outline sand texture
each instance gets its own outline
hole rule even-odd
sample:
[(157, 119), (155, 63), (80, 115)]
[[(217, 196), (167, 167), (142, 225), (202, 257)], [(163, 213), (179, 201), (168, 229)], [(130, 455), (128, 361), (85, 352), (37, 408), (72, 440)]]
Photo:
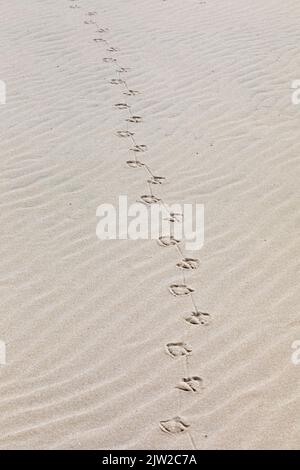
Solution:
[[(0, 339), (6, 343), (7, 364), (0, 366), (0, 449), (300, 449), (300, 367), (291, 363), (292, 343), (300, 338), (299, 308), (300, 134), (300, 106), (292, 105), (292, 81), (300, 78), (300, 0), (20, 0), (0, 1), (0, 79), (7, 84), (7, 103), (0, 106), (0, 190), (1, 246), (0, 291), (1, 300)], [(153, 240), (99, 240), (96, 236), (96, 208), (102, 203), (117, 204), (119, 195), (126, 195), (132, 203), (148, 192), (144, 168), (132, 168), (125, 162), (133, 158), (132, 145), (147, 145), (134, 155), (148, 164), (154, 175), (164, 177), (163, 184), (153, 185), (154, 193), (168, 203), (205, 204), (205, 242), (201, 251), (184, 253), (199, 260), (198, 269), (187, 270), (184, 279), (192, 294), (176, 286), (170, 294), (170, 286), (183, 283), (177, 246), (163, 247)], [(192, 324), (185, 320), (193, 313), (193, 302), (208, 315)], [(117, 135), (123, 129), (135, 132), (134, 139)], [(131, 116), (140, 116), (143, 122), (130, 122)], [(120, 78), (127, 83), (113, 83)]]

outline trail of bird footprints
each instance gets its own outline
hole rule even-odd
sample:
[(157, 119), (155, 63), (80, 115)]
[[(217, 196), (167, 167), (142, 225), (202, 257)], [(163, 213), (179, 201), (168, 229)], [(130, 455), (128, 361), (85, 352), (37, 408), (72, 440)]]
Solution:
[[(132, 113), (132, 106), (124, 101), (114, 103), (114, 108), (129, 113), (125, 120), (125, 129), (115, 131), (116, 135), (123, 139), (128, 139), (131, 143), (129, 150), (133, 156), (126, 164), (130, 169), (144, 169), (148, 176), (147, 183), (149, 192), (140, 196), (140, 202), (146, 205), (159, 204), (166, 206), (162, 198), (154, 194), (152, 187), (163, 184), (167, 178), (155, 175), (146, 163), (136, 157), (148, 151), (147, 144), (138, 144), (135, 139), (136, 129), (129, 126), (143, 123), (143, 117)], [(181, 241), (169, 236), (159, 236), (158, 245), (164, 248), (176, 247), (181, 259), (175, 266), (182, 271), (183, 281), (169, 285), (169, 292), (176, 297), (190, 297), (192, 305), (191, 311), (183, 317), (186, 324), (194, 326), (208, 324), (210, 317), (209, 313), (201, 312), (196, 305), (193, 294), (195, 290), (187, 284), (185, 277), (185, 271), (196, 270), (200, 264), (198, 259), (184, 256), (180, 246)], [(192, 352), (192, 347), (182, 340), (178, 342), (171, 342), (165, 345), (165, 351), (172, 359), (185, 358), (185, 376), (180, 379), (179, 383), (175, 387), (179, 392), (198, 393), (203, 389), (203, 379), (199, 376), (190, 376), (188, 359)], [(109, 85), (123, 87), (122, 95), (134, 97), (141, 93), (136, 90), (132, 90), (123, 77), (130, 69), (119, 64), (115, 56), (111, 55), (103, 57), (103, 63), (113, 65), (117, 77), (110, 80)], [(97, 24), (97, 12), (93, 11), (86, 14), (84, 24), (96, 26), (96, 35), (101, 35), (94, 38), (94, 42), (105, 47), (107, 53), (116, 54), (120, 50), (110, 44), (105, 35), (110, 30)], [(160, 421), (159, 426), (162, 431), (171, 434), (178, 434), (187, 431), (193, 447), (197, 448), (190, 431), (190, 424), (186, 423), (179, 415), (170, 419)], [(167, 211), (169, 220), (172, 225), (182, 218), (182, 214)], [(71, 3), (70, 8), (80, 8), (79, 0), (69, 0)]]

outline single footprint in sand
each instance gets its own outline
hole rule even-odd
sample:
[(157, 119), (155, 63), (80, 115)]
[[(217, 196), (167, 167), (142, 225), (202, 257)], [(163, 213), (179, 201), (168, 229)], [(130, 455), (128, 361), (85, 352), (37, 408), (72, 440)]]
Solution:
[(160, 199), (153, 195), (142, 195), (140, 197), (143, 202), (148, 205), (153, 204), (159, 203)]
[(165, 218), (165, 220), (169, 220), (168, 221), (173, 223), (181, 221), (183, 219), (183, 215), (180, 213), (178, 213), (170, 212), (169, 217)]
[(182, 296), (189, 295), (194, 292), (194, 289), (184, 284), (172, 284), (173, 285), (170, 285), (169, 290), (173, 296)]
[(111, 57), (105, 57), (104, 59), (103, 57), (103, 62), (107, 63), (111, 63), (116, 62), (116, 59)]
[(201, 312), (197, 311), (198, 312), (192, 312), (192, 314), (189, 314), (185, 319), (186, 322), (191, 324), (194, 325), (208, 325), (210, 322), (210, 314), (205, 312)]
[(161, 246), (165, 247), (174, 246), (180, 243), (180, 240), (175, 239), (174, 236), (160, 236), (158, 240), (158, 244)]
[(97, 29), (97, 32), (102, 34), (103, 33), (110, 31), (109, 30), (109, 28), (105, 28), (101, 27)]
[(148, 183), (151, 184), (155, 185), (160, 184), (162, 184), (166, 179), (165, 177), (155, 176), (153, 175), (149, 180), (148, 178)]
[(124, 80), (120, 79), (112, 79), (111, 78), (110, 83), (114, 85), (119, 85), (124, 84)]
[(140, 116), (134, 115), (129, 118), (125, 120), (132, 123), (141, 123), (142, 121), (142, 117)]
[(110, 52), (118, 52), (118, 49), (114, 47), (110, 46), (112, 47), (107, 48), (107, 51)]
[(134, 133), (126, 130), (127, 131), (117, 131), (117, 135), (122, 138), (130, 137), (134, 136)]
[(131, 96), (135, 96), (139, 94), (140, 94), (140, 92), (136, 90), (129, 89), (126, 91), (122, 93), (125, 95)]
[(121, 67), (115, 71), (117, 71), (117, 73), (126, 73), (130, 71), (130, 68), (122, 67)]
[(203, 379), (198, 376), (193, 376), (191, 377), (184, 377), (176, 387), (177, 388), (183, 391), (187, 391), (191, 392), (198, 393), (203, 389)]
[(169, 220), (172, 222), (181, 222), (179, 221), (183, 220), (183, 214), (179, 212), (170, 212), (170, 216)]
[(173, 418), (172, 419), (160, 421), (160, 429), (164, 432), (171, 434), (176, 434), (185, 432), (190, 426), (189, 424), (180, 417), (178, 416), (177, 416)]
[(137, 160), (128, 160), (126, 163), (129, 167), (134, 168), (139, 168), (144, 166), (144, 163), (141, 162)]
[(107, 41), (105, 39), (101, 38), (94, 38), (93, 40), (96, 42), (102, 42), (106, 43)]
[(192, 351), (191, 347), (189, 347), (186, 343), (182, 342), (178, 342), (176, 343), (168, 343), (165, 347), (167, 354), (174, 358), (190, 355)]
[(200, 263), (199, 264), (199, 260), (194, 258), (184, 258), (184, 259), (176, 264), (177, 267), (181, 269), (188, 270), (193, 270), (198, 268)]
[(113, 105), (117, 108), (121, 110), (128, 109), (131, 107), (126, 103), (116, 103), (118, 104)]
[(136, 145), (132, 148), (130, 150), (138, 153), (140, 152), (144, 152), (148, 150), (147, 146), (143, 144), (141, 145)]

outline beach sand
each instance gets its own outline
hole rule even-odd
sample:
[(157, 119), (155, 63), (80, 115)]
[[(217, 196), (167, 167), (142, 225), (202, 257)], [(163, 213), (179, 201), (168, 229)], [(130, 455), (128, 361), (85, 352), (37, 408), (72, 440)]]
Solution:
[[(0, 449), (295, 449), (300, 447), (299, 396), (300, 365), (292, 364), (292, 343), (300, 338), (299, 313), (299, 226), (300, 106), (292, 105), (292, 81), (300, 78), (300, 3), (296, 0), (165, 0), (34, 0), (1, 2), (1, 78), (7, 85), (6, 105), (0, 105), (1, 201), (0, 339), (6, 344), (6, 365), (0, 365)], [(170, 296), (169, 286), (181, 280), (176, 248), (162, 248), (153, 240), (98, 240), (96, 209), (101, 204), (117, 204), (120, 195), (127, 195), (131, 204), (148, 191), (143, 168), (132, 169), (125, 165), (130, 156), (128, 139), (120, 139), (115, 133), (123, 129), (127, 111), (116, 109), (115, 104), (126, 101), (144, 122), (133, 126), (138, 143), (149, 146), (143, 158), (155, 173), (167, 179), (155, 190), (168, 203), (205, 204), (205, 240), (201, 251), (187, 253), (201, 261), (198, 269), (185, 274), (199, 310), (210, 313), (209, 325), (190, 325), (184, 320), (192, 311), (189, 296)], [(141, 94), (123, 97), (121, 88), (110, 83), (116, 76), (113, 63), (102, 60), (113, 55), (123, 67), (129, 67), (125, 82)], [(170, 357), (167, 344), (185, 342), (191, 350), (188, 357)], [(201, 378), (200, 393), (175, 388), (187, 376)], [(107, 47), (116, 47), (118, 51), (108, 52)], [(95, 23), (106, 31), (98, 33)], [(107, 43), (93, 40), (104, 37)]]

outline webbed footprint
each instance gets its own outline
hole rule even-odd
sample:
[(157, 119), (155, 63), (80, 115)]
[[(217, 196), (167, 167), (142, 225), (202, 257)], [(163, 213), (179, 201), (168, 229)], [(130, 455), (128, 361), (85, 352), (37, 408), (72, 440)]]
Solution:
[(135, 134), (134, 133), (126, 130), (127, 131), (117, 131), (117, 135), (122, 138), (131, 137)]
[(148, 205), (153, 204), (159, 203), (160, 199), (153, 195), (142, 195), (140, 197), (143, 202)]
[(200, 263), (199, 264), (199, 260), (194, 258), (184, 258), (184, 259), (176, 264), (177, 267), (181, 269), (188, 270), (193, 270), (198, 268)]
[(151, 184), (155, 185), (160, 184), (162, 184), (165, 180), (166, 178), (165, 177), (155, 176), (153, 175), (149, 180), (148, 178), (148, 183)]
[(109, 31), (109, 28), (100, 28), (102, 27), (98, 28), (97, 32), (100, 33), (104, 33)]
[(140, 92), (136, 90), (129, 89), (125, 92), (122, 93), (125, 95), (131, 96), (135, 96), (139, 94), (140, 94)]
[(197, 393), (199, 393), (203, 387), (203, 379), (198, 376), (193, 376), (191, 377), (184, 377), (176, 387), (177, 388), (183, 391), (187, 391)]
[(164, 247), (173, 246), (174, 246), (180, 243), (180, 240), (175, 239), (174, 236), (160, 236), (158, 240), (159, 245)]
[(116, 59), (111, 57), (105, 57), (104, 59), (103, 57), (103, 62), (108, 63), (116, 62)]
[(132, 148), (130, 150), (138, 153), (139, 152), (144, 152), (148, 150), (147, 146), (143, 144), (141, 145), (136, 145)]
[(183, 215), (181, 213), (177, 213), (171, 212), (169, 216), (165, 219), (173, 223), (177, 222), (183, 219)]
[(168, 355), (169, 355), (174, 358), (184, 356), (190, 355), (192, 351), (191, 347), (189, 347), (186, 343), (182, 342), (178, 342), (176, 343), (168, 343), (165, 348)]
[(140, 116), (134, 115), (130, 117), (131, 118), (126, 119), (126, 121), (134, 123), (141, 123), (142, 121), (142, 117)]
[(160, 429), (164, 432), (171, 434), (176, 434), (185, 432), (189, 427), (190, 425), (186, 423), (183, 419), (178, 416), (177, 416), (173, 418), (172, 419), (160, 421)]
[(192, 314), (188, 315), (185, 319), (186, 322), (191, 324), (194, 325), (208, 325), (210, 322), (210, 314), (205, 312), (201, 312), (197, 311), (198, 312), (192, 312)]
[(184, 296), (189, 295), (194, 292), (194, 289), (184, 284), (172, 284), (173, 285), (170, 285), (169, 290), (173, 296)]
[(116, 103), (118, 104), (113, 105), (117, 108), (121, 110), (128, 109), (131, 107), (126, 103)]
[(124, 84), (124, 80), (120, 79), (112, 79), (111, 78), (110, 83), (114, 85), (119, 85)]
[(137, 160), (128, 160), (126, 163), (129, 167), (134, 168), (139, 168), (144, 166), (144, 163), (141, 162)]
[(120, 73), (126, 73), (130, 71), (130, 69), (125, 67), (119, 67), (121, 68), (117, 69), (117, 72)]

